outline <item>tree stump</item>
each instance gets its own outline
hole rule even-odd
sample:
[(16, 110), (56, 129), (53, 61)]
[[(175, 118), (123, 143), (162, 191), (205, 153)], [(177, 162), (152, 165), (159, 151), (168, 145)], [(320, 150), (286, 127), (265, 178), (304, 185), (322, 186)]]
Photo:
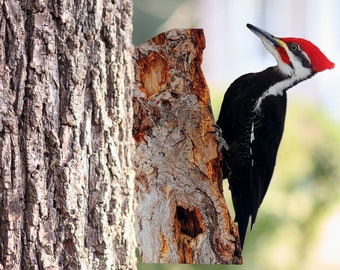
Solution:
[(202, 264), (221, 263), (242, 263), (241, 252), (236, 228), (231, 218), (223, 195), (222, 184), (222, 172), (220, 166), (221, 157), (215, 137), (210, 131), (214, 130), (214, 120), (210, 103), (210, 94), (201, 69), (202, 55), (205, 44), (203, 29), (170, 30), (158, 35), (146, 43), (136, 47), (134, 56), (136, 80), (134, 94), (134, 135), (136, 143), (135, 168), (136, 172), (137, 220), (137, 238), (142, 263), (198, 263)]

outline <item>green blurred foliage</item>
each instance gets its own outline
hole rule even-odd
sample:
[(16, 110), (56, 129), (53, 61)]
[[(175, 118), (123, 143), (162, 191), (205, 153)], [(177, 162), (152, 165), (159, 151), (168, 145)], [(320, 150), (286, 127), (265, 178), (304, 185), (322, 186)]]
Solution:
[[(155, 264), (138, 264), (138, 270), (199, 270), (203, 269), (218, 270), (226, 269), (231, 270), (243, 270), (247, 269), (256, 270), (284, 270), (340, 269), (340, 265), (330, 268), (325, 267), (315, 259), (320, 253), (318, 240), (321, 236), (321, 229), (340, 206), (340, 186), (338, 182), (340, 178), (340, 169), (338, 163), (340, 159), (340, 125), (328, 117), (318, 106), (311, 102), (296, 99), (289, 101), (284, 135), (279, 151), (276, 169), (269, 190), (261, 207), (253, 231), (248, 232), (243, 255), (244, 262), (243, 266), (205, 265), (177, 265)], [(134, 43), (138, 44), (144, 42), (156, 34), (158, 28), (184, 0), (169, 1), (135, 0), (134, 15)], [(211, 89), (211, 97), (214, 114), (217, 117), (225, 89)], [(227, 181), (224, 182), (225, 198), (232, 213), (232, 206)], [(340, 253), (340, 243), (336, 247)], [(165, 5), (163, 9), (159, 7)]]

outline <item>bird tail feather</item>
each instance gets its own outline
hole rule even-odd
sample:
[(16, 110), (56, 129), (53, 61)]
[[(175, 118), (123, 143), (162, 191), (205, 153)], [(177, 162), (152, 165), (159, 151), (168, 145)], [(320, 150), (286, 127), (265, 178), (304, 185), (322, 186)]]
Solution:
[(245, 239), (249, 222), (249, 216), (242, 216), (237, 219), (239, 235), (240, 239), (241, 247), (243, 249)]

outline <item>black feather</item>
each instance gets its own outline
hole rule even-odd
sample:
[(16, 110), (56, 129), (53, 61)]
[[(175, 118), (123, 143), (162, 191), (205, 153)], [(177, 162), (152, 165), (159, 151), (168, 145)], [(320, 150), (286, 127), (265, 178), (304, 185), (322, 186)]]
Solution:
[(263, 99), (258, 110), (255, 110), (256, 103), (266, 90), (276, 83), (288, 79), (285, 75), (278, 71), (277, 67), (271, 67), (261, 72), (246, 74), (237, 79), (229, 88), (225, 94), (217, 124), (221, 128), (223, 137), (229, 146), (229, 150), (223, 149), (223, 170), (224, 178), (228, 178), (233, 203), (236, 215), (235, 220), (238, 224), (239, 233), (242, 247), (243, 247), (245, 237), (250, 217), (251, 219), (251, 227), (254, 225), (258, 210), (266, 193), (273, 174), (278, 148), (283, 134), (286, 109), (286, 93), (284, 90), (281, 95), (270, 95)]

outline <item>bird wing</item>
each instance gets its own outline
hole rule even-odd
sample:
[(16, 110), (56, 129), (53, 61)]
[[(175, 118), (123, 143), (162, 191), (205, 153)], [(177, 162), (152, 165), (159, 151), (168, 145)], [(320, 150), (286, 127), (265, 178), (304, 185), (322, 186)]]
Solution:
[[(252, 106), (251, 99), (246, 95), (249, 95), (249, 91), (242, 91), (249, 86), (249, 81), (253, 74), (249, 73), (240, 77), (231, 84), (225, 94), (221, 107), (218, 119), (216, 123), (222, 130), (222, 136), (229, 146), (234, 145), (243, 144), (244, 139), (239, 136), (240, 134), (244, 134), (244, 124), (249, 116), (249, 112)], [(223, 179), (228, 178), (229, 181), (230, 168), (235, 166), (232, 164), (239, 164), (249, 158), (244, 157), (243, 154), (250, 151), (248, 150), (244, 151), (238, 148), (233, 147), (228, 151), (223, 148)], [(235, 153), (236, 150), (239, 153)]]
[(251, 135), (251, 144), (250, 142), (252, 164), (250, 186), (250, 190), (252, 205), (252, 226), (255, 222), (258, 209), (261, 204), (266, 193), (273, 174), (274, 169), (276, 162), (276, 157), (283, 133), (286, 108), (286, 95), (285, 93), (281, 96), (269, 96), (261, 103), (261, 112), (259, 113), (254, 112), (253, 120), (252, 121), (253, 129)]
[[(275, 75), (270, 68), (258, 74), (250, 73), (242, 76), (233, 82), (226, 92), (223, 100), (217, 124), (222, 130), (222, 135), (229, 146), (229, 151), (223, 150), (223, 172), (224, 178), (228, 178), (229, 186), (236, 215), (235, 220), (238, 224), (241, 245), (243, 245), (250, 217), (251, 217), (251, 225), (255, 222), (258, 209), (262, 202), (268, 188), (273, 172), (276, 160), (277, 151), (282, 137), (286, 107), (286, 94), (275, 96), (268, 96), (261, 101), (260, 110), (256, 111), (254, 109), (257, 100), (263, 93), (263, 89), (268, 89), (272, 82), (265, 83), (264, 77), (267, 78), (267, 72)], [(274, 76), (272, 80), (278, 80)]]
[(246, 96), (250, 93), (247, 91), (242, 91), (249, 86), (249, 80), (252, 76), (252, 73), (249, 73), (242, 76), (233, 82), (225, 93), (223, 101), (221, 107), (219, 116), (217, 121), (217, 125), (222, 129), (224, 139), (230, 144), (234, 141), (235, 137), (239, 132), (240, 126), (243, 126), (244, 118), (246, 117), (251, 106), (250, 99)]

